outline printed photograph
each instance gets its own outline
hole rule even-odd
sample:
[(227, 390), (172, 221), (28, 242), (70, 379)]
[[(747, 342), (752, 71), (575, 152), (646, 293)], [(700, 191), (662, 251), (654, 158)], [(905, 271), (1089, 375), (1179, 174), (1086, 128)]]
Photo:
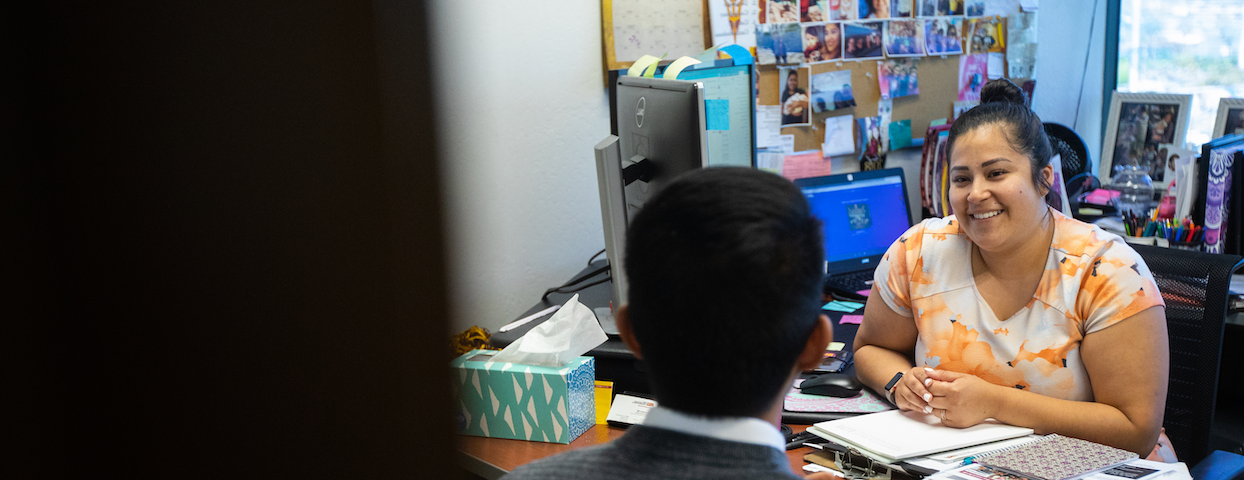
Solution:
[(1229, 109), (1224, 126), (1224, 135), (1237, 134), (1244, 134), (1244, 108), (1239, 109)]
[(846, 70), (828, 72), (812, 75), (810, 80), (811, 84), (811, 105), (814, 113), (818, 113), (832, 111), (837, 109), (851, 107), (856, 105), (851, 86), (851, 70)]
[(824, 25), (822, 40), (821, 44), (824, 50), (822, 54), (823, 60), (839, 60), (843, 58), (843, 39), (842, 35), (841, 24), (832, 22)]
[(970, 31), (969, 48), (967, 53), (971, 54), (992, 52), (1005, 53), (1005, 21), (996, 17), (968, 19)]
[(861, 152), (862, 156), (876, 156), (882, 153), (881, 130), (880, 125), (881, 117), (866, 117), (857, 119), (859, 130), (858, 145)]
[(887, 57), (900, 57), (923, 56), (925, 52), (924, 30), (919, 20), (891, 20), (886, 25), (884, 38), (885, 52)]
[(799, 0), (767, 0), (767, 24), (777, 24), (793, 22), (800, 22)]
[(958, 102), (980, 102), (980, 91), (987, 79), (987, 54), (978, 54), (974, 55), (960, 55)]
[(939, 11), (943, 8), (947, 8), (946, 13), (942, 13), (943, 15), (960, 16), (964, 15), (964, 0), (939, 0)]
[(1221, 98), (1218, 103), (1216, 118), (1213, 130), (1211, 132), (1211, 139), (1215, 139), (1227, 135), (1240, 134), (1244, 134), (1244, 98)]
[[(1138, 165), (1149, 169), (1161, 175), (1165, 168), (1167, 150), (1173, 146), (1176, 134), (1176, 124), (1180, 111), (1180, 105), (1163, 104), (1125, 103), (1121, 105), (1116, 133), (1111, 172), (1117, 167), (1124, 165)], [(1157, 181), (1162, 179), (1151, 175), (1152, 180)]]
[(845, 23), (844, 28), (845, 33), (844, 58), (851, 59), (876, 59), (883, 58), (882, 29), (883, 21), (869, 22)]
[(927, 55), (962, 54), (962, 36), (964, 20), (957, 18), (937, 18), (925, 20), (925, 41)]
[(891, 0), (890, 8), (891, 18), (912, 18), (914, 15), (913, 0)]
[(830, 0), (831, 19), (840, 21), (845, 20), (854, 20), (858, 19), (858, 11), (855, 2), (863, 0)]
[(800, 25), (796, 23), (787, 23), (783, 24), (770, 24), (758, 25), (757, 32), (757, 63), (769, 65), (778, 64), (794, 64), (803, 63), (804, 59), (803, 52), (803, 43)]
[(858, 6), (858, 19), (887, 19), (891, 17), (891, 0), (857, 0)]
[(804, 62), (809, 63), (821, 62), (827, 60), (826, 55), (828, 51), (825, 44), (825, 33), (826, 25), (813, 23), (803, 23), (803, 50)]
[(809, 98), (807, 92), (808, 79), (805, 68), (793, 67), (779, 68), (779, 77), (782, 81), (780, 95), (780, 104), (782, 108), (782, 115), (781, 124), (785, 126), (809, 124), (810, 110)]
[(972, 17), (978, 17), (984, 15), (985, 6), (986, 0), (966, 0), (965, 15)]
[(917, 59), (894, 59), (878, 62), (878, 79), (882, 99), (890, 99), (920, 94), (917, 75)]
[(829, 0), (800, 0), (800, 18), (801, 22), (809, 23), (822, 22), (830, 20), (828, 13), (828, 6)]
[(927, 17), (931, 17), (940, 15), (944, 15), (938, 13), (938, 6), (939, 0), (917, 0), (919, 7), (918, 12), (918, 16)]

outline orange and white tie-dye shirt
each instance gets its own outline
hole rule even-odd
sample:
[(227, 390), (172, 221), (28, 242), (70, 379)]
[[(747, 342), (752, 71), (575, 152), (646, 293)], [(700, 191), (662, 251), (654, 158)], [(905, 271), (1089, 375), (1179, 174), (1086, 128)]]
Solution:
[(1045, 270), (1031, 301), (1009, 319), (998, 319), (977, 290), (971, 269), (971, 242), (954, 217), (928, 219), (907, 231), (891, 246), (876, 269), (875, 282), (884, 301), (894, 312), (914, 318), (919, 333), (915, 349), (915, 363), (977, 376), (991, 383), (1019, 388), (1062, 399), (1092, 401), (1094, 397), (1086, 369), (1082, 362), (1079, 347), (1083, 337), (1113, 325), (1151, 306), (1164, 305), (1152, 275), (1140, 256), (1118, 236), (1051, 210), (1056, 224)]

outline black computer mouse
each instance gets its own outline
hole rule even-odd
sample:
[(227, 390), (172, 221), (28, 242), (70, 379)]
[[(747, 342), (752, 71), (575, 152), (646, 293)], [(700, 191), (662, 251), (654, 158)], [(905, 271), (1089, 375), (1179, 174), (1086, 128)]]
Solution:
[(838, 373), (832, 373), (830, 374), (824, 374), (804, 380), (799, 387), (802, 393), (812, 395), (828, 396), (841, 398), (857, 396), (862, 388), (862, 384), (854, 377), (849, 375)]

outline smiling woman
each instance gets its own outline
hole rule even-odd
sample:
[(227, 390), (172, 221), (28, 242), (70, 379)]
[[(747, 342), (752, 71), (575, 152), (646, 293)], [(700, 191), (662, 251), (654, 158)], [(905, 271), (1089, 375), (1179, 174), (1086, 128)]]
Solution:
[(989, 82), (982, 91), (982, 104), (963, 114), (952, 127), (949, 139), (952, 217), (929, 219), (912, 228), (893, 244), (876, 270), (874, 287), (855, 344), (857, 373), (865, 384), (886, 394), (900, 408), (935, 415), (946, 425), (965, 428), (989, 418), (1039, 431), (1081, 438), (1137, 452), (1175, 458), (1168, 441), (1159, 442), (1168, 377), (1167, 338), (1163, 302), (1150, 272), (1139, 255), (1117, 236), (1060, 214), (1044, 202), (1054, 172), (1049, 164), (1052, 151), (1039, 118), (1028, 108), (1026, 96), (1013, 84), (1004, 79)]

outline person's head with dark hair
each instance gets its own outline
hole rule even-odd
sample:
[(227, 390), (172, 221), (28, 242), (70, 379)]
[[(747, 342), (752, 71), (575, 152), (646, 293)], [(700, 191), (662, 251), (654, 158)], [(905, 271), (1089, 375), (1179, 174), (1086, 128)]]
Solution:
[(629, 304), (619, 309), (616, 317), (620, 334), (633, 353), (648, 364), (649, 380), (660, 405), (694, 415), (758, 418), (778, 422), (782, 400), (795, 375), (818, 364), (833, 333), (827, 318), (820, 314), (823, 257), (821, 226), (800, 191), (785, 178), (753, 169), (720, 167), (689, 172), (665, 187), (636, 215), (628, 230), (624, 267), (629, 279)]
[(1051, 219), (1044, 197), (1051, 191), (1053, 172), (1050, 162), (1053, 152), (1041, 120), (1029, 107), (1028, 99), (1021, 89), (1006, 79), (997, 79), (987, 83), (981, 90), (981, 104), (962, 114), (950, 129), (947, 146), (950, 156), (952, 209), (968, 235), (980, 248), (993, 249), (1010, 248), (1031, 238), (1031, 234), (1049, 223)]
[(799, 78), (798, 75), (798, 69), (791, 69), (788, 74), (787, 79), (787, 84), (786, 88), (787, 92), (792, 92), (798, 89)]

